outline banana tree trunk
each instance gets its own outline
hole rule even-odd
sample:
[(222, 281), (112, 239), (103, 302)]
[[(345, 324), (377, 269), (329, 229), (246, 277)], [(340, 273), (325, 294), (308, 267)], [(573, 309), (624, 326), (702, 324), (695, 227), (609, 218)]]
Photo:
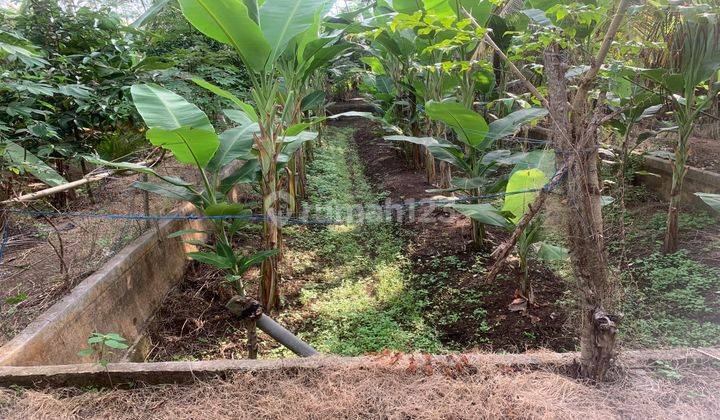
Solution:
[(439, 184), (438, 184), (440, 188), (450, 188), (451, 184), (452, 176), (451, 169), (451, 165), (446, 162), (442, 161), (439, 164), (439, 173), (440, 171), (439, 180)]
[[(275, 140), (271, 131), (261, 126), (261, 134), (254, 139), (258, 148), (262, 171), (261, 188), (263, 196), (264, 236), (264, 250), (281, 249), (281, 228), (278, 222), (279, 204), (278, 196), (276, 150)], [(279, 255), (274, 255), (264, 260), (261, 265), (261, 271), (262, 277), (260, 282), (259, 293), (260, 301), (265, 311), (269, 312), (277, 307), (279, 303), (279, 288), (280, 276), (278, 270)]]
[[(302, 199), (307, 199), (307, 178), (306, 173), (305, 144), (297, 152), (296, 156), (297, 178), (297, 183), (296, 187), (297, 195)], [(296, 212), (299, 207), (297, 201), (295, 206)], [(309, 146), (310, 142), (307, 143)]]
[[(264, 228), (264, 248), (267, 250), (278, 249), (280, 246), (280, 235), (281, 231), (277, 219), (276, 206), (273, 200), (268, 198), (275, 196), (275, 177), (271, 176), (267, 181), (263, 180), (262, 188), (264, 197), (263, 209), (265, 217)], [(279, 300), (279, 289), (278, 256), (274, 255), (264, 260), (261, 265), (262, 279), (260, 285), (259, 297), (265, 311), (269, 312), (277, 307)]]
[[(451, 166), (450, 164), (444, 161), (440, 161), (438, 167), (439, 165), (439, 169), (438, 184), (439, 188), (450, 188), (452, 179)], [(440, 123), (434, 123), (433, 127), (433, 136), (440, 140), (441, 137), (445, 137), (445, 128), (444, 124)]]
[(473, 219), (471, 219), (471, 237), (473, 245), (480, 247), (484, 242), (485, 236), (485, 229), (482, 223), (480, 223)]
[(689, 139), (692, 132), (692, 125), (690, 124), (686, 127), (681, 127), (675, 153), (675, 161), (673, 167), (672, 181), (667, 219), (666, 224), (666, 232), (664, 242), (663, 252), (667, 254), (677, 252), (679, 245), (679, 207), (681, 203), (681, 197), (685, 176), (687, 172), (687, 161), (690, 152)]
[[(483, 245), (486, 236), (485, 227), (483, 224), (471, 218), (471, 236), (473, 245), (479, 247)], [(476, 192), (479, 197), (482, 193), (482, 190), (478, 189)]]
[(427, 182), (432, 185), (435, 185), (436, 179), (436, 173), (435, 162), (434, 158), (431, 153), (428, 149), (423, 147), (425, 168)]

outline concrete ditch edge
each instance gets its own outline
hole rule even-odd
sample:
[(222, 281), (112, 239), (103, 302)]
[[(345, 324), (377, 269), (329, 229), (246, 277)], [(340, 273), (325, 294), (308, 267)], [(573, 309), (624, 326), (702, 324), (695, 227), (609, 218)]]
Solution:
[[(221, 360), (182, 362), (131, 363), (110, 363), (106, 369), (96, 364), (19, 367), (0, 367), (0, 386), (48, 387), (142, 385), (189, 383), (216, 378), (227, 378), (236, 374), (269, 371), (293, 372), (351, 368), (360, 369), (374, 368), (407, 371), (414, 365), (418, 371), (426, 371), (425, 366), (431, 366), (433, 371), (443, 372), (444, 368), (472, 370), (493, 367), (505, 367), (515, 369), (553, 369), (560, 370), (572, 367), (580, 356), (577, 352), (564, 353), (542, 352), (519, 354), (472, 353), (461, 355), (390, 354), (379, 356), (347, 357), (325, 356), (272, 360)], [(669, 363), (720, 363), (720, 348), (680, 348), (664, 350), (637, 350), (621, 352), (617, 365), (627, 368), (646, 367), (657, 361)]]
[[(651, 190), (659, 194), (664, 200), (669, 200), (672, 175), (672, 163), (670, 160), (646, 155), (642, 157), (641, 169), (651, 174), (637, 175), (637, 180)], [(688, 167), (688, 169), (682, 193), (682, 201), (687, 204), (702, 208), (708, 208), (701, 199), (694, 195), (695, 192), (714, 193), (720, 193), (720, 174), (694, 167)]]
[[(190, 229), (202, 230), (208, 222), (197, 220), (161, 220), (114, 256), (96, 271), (74, 287), (70, 293), (41, 314), (12, 339), (0, 348), (0, 366), (20, 366), (53, 365), (87, 362), (76, 353), (87, 346), (86, 340), (92, 332), (117, 332), (134, 345), (132, 350), (136, 351), (148, 322), (171, 289), (183, 278), (187, 265), (186, 252), (198, 250), (195, 246), (183, 242), (190, 239), (204, 241), (208, 238), (203, 234), (189, 234), (174, 238), (166, 237), (171, 233), (179, 230)], [(197, 213), (193, 204), (184, 203), (177, 206), (171, 215), (188, 215)], [(236, 161), (223, 169), (222, 176), (228, 176), (242, 164)], [(230, 194), (230, 200), (237, 201), (240, 188), (236, 187)], [(125, 358), (125, 353), (112, 356), (111, 361)]]

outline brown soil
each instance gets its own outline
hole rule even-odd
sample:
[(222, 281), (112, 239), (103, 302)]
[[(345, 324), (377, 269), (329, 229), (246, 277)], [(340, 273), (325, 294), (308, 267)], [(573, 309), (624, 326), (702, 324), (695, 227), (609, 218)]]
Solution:
[(318, 370), (271, 371), (240, 374), (228, 380), (216, 380), (186, 385), (139, 386), (133, 389), (92, 391), (73, 389), (45, 390), (0, 390), (0, 417), (8, 419), (41, 419), (52, 418), (75, 419), (195, 419), (199, 418), (234, 419), (294, 418), (303, 419), (348, 418), (478, 419), (512, 418), (533, 419), (559, 418), (564, 419), (589, 418), (607, 419), (624, 418), (716, 418), (720, 413), (720, 370), (712, 364), (700, 365), (679, 364), (670, 366), (633, 366), (613, 383), (598, 385), (580, 382), (551, 371), (516, 371), (487, 366), (467, 375), (444, 371), (409, 370), (394, 368), (384, 361), (361, 368), (330, 367)]
[[(482, 249), (476, 251), (470, 244), (470, 224), (468, 219), (451, 210), (435, 209), (429, 221), (406, 223), (404, 227), (411, 231), (408, 255), (413, 263), (413, 270), (421, 279), (423, 274), (446, 273), (445, 282), (429, 286), (432, 305), (438, 307), (440, 313), (457, 314), (457, 321), (441, 324), (442, 341), (452, 348), (463, 349), (476, 348), (517, 352), (532, 348), (549, 348), (559, 351), (573, 350), (578, 340), (564, 329), (567, 308), (559, 303), (568, 291), (568, 286), (550, 270), (533, 263), (530, 275), (533, 282), (536, 301), (527, 313), (510, 312), (507, 305), (514, 299), (519, 271), (514, 267), (507, 268), (493, 285), (483, 282), (482, 268), (490, 266), (493, 261), (488, 255), (489, 251), (508, 235), (504, 231), (488, 229), (488, 238)], [(355, 135), (359, 153), (369, 178), (379, 191), (386, 191), (394, 202), (412, 199), (429, 199), (434, 195), (425, 191), (433, 188), (421, 172), (411, 169), (396, 147), (378, 137), (368, 124), (357, 124), (358, 130)], [(479, 308), (486, 311), (485, 317), (476, 315)], [(466, 269), (471, 266), (480, 267), (476, 271)], [(451, 258), (442, 258), (455, 255), (460, 263)], [(469, 299), (475, 295), (479, 300)]]
[[(64, 250), (64, 259), (68, 272), (67, 279), (62, 275), (60, 260), (50, 243), (59, 249), (57, 233), (44, 218), (10, 214), (11, 222), (10, 236), (3, 260), (0, 264), (0, 346), (9, 340), (43, 311), (63, 297), (69, 290), (139, 235), (146, 228), (143, 221), (114, 220), (74, 217), (51, 218), (61, 234)], [(94, 204), (83, 190), (65, 211), (97, 213), (141, 214), (143, 210), (143, 193), (129, 186), (140, 178), (134, 175), (109, 178), (93, 186)], [(195, 181), (193, 170), (168, 158), (157, 169), (160, 173), (182, 176), (188, 180)], [(164, 214), (171, 210), (175, 202), (150, 194), (150, 214)], [(43, 203), (34, 203), (32, 207), (14, 206), (19, 210), (54, 210)], [(16, 305), (9, 304), (5, 300), (25, 294), (28, 298)]]
[[(516, 267), (509, 267), (495, 284), (485, 284), (477, 271), (471, 271), (471, 266), (481, 270), (492, 262), (487, 254), (506, 232), (490, 230), (488, 244), (479, 251), (470, 246), (470, 225), (467, 219), (452, 211), (439, 209), (429, 215), (430, 221), (402, 223), (408, 238), (407, 255), (413, 263), (413, 272), (421, 282), (424, 274), (443, 272), (448, 276), (443, 283), (413, 284), (413, 288), (427, 290), (434, 310), (429, 316), (441, 333), (441, 341), (451, 349), (464, 350), (473, 348), (519, 352), (529, 349), (547, 348), (559, 351), (575, 350), (576, 338), (564, 327), (567, 309), (559, 303), (569, 289), (552, 271), (538, 264), (532, 266), (531, 275), (535, 283), (536, 304), (526, 313), (513, 313), (506, 308), (515, 296), (515, 280), (520, 275)], [(219, 275), (210, 269), (192, 264), (185, 281), (168, 296), (147, 330), (152, 349), (147, 361), (233, 359), (246, 357), (247, 351), (244, 324), (229, 313), (224, 306), (233, 293), (221, 287)], [(356, 128), (354, 140), (367, 176), (378, 191), (386, 192), (390, 202), (432, 198), (433, 194), (425, 192), (431, 187), (420, 172), (408, 168), (399, 151), (376, 135), (375, 128), (362, 119), (346, 118), (331, 124)], [(300, 293), (311, 274), (288, 267), (283, 282), (283, 309), (278, 320), (291, 331), (303, 331), (314, 328), (300, 299)], [(280, 346), (261, 332), (259, 338), (259, 354), (267, 356)], [(259, 235), (249, 235), (239, 244), (251, 250)], [(248, 273), (249, 295), (253, 296), (257, 271)], [(442, 314), (449, 314), (453, 322), (448, 322)], [(457, 257), (457, 262), (444, 258), (449, 256)], [(288, 239), (287, 246), (292, 247), (292, 240)]]
[[(222, 286), (222, 278), (216, 270), (196, 263), (190, 263), (184, 282), (176, 289), (170, 293), (154, 316), (146, 330), (151, 349), (145, 360), (150, 361), (206, 360), (247, 358), (247, 337), (244, 323), (226, 309), (225, 305), (234, 294), (231, 288)], [(259, 354), (266, 354), (280, 345), (258, 330)], [(259, 274), (256, 270), (248, 275), (256, 278)], [(257, 291), (250, 289), (250, 295), (255, 295)]]

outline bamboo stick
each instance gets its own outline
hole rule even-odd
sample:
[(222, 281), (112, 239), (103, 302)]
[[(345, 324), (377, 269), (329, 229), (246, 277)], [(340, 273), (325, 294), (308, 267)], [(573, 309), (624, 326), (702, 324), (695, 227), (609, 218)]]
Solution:
[[(42, 190), (2, 201), (0, 204), (4, 204), (21, 203), (35, 200), (61, 192), (77, 188), (93, 182), (96, 182), (123, 171), (124, 170), (113, 170), (92, 175), (88, 175), (78, 180)], [(141, 165), (148, 162), (139, 162)]]

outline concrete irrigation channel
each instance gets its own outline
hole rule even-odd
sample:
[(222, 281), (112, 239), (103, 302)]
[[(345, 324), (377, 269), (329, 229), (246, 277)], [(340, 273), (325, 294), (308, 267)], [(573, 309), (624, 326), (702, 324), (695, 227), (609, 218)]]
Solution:
[[(644, 173), (636, 175), (638, 182), (657, 194), (664, 200), (669, 200), (672, 181), (672, 161), (658, 157), (646, 155), (642, 157), (642, 162), (640, 168)], [(699, 168), (692, 167), (688, 167), (684, 183), (683, 190), (681, 194), (683, 203), (689, 204), (697, 207), (704, 208), (708, 207), (694, 193), (698, 192), (709, 193), (720, 193), (720, 174)]]

